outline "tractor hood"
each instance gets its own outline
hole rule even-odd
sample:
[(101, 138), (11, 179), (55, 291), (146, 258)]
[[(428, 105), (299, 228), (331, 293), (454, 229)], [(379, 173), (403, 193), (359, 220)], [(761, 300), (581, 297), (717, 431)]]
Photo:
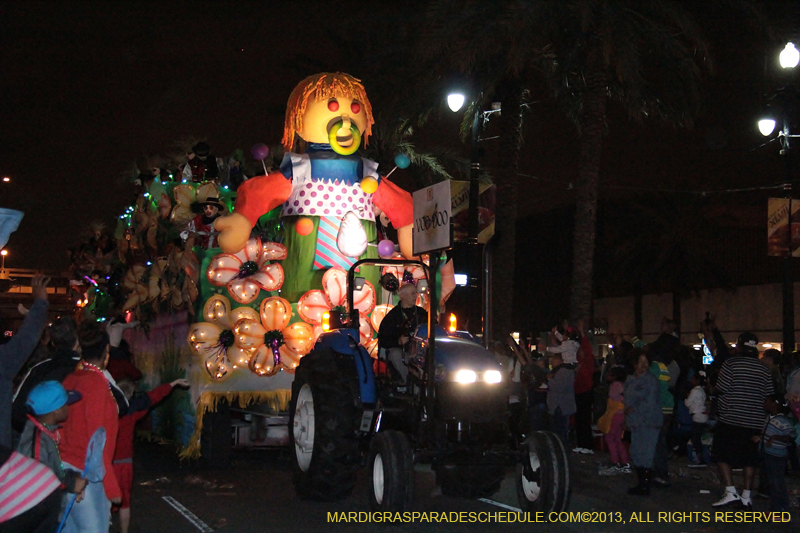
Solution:
[[(468, 369), (480, 373), (490, 370), (502, 371), (502, 367), (496, 360), (492, 354), (482, 346), (472, 341), (462, 338), (448, 336), (444, 328), (436, 326), (436, 348), (435, 357), (437, 366), (442, 365), (447, 373), (463, 369)], [(418, 356), (424, 356), (427, 345), (427, 326), (421, 326), (416, 330), (415, 339), (420, 349), (416, 352)]]

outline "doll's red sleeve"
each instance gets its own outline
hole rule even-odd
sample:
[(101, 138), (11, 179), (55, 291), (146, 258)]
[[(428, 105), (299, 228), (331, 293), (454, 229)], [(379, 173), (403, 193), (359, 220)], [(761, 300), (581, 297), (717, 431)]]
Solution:
[(400, 228), (408, 225), (413, 222), (413, 204), (412, 197), (410, 193), (402, 189), (385, 178), (381, 179), (377, 189), (372, 198), (373, 203), (384, 212), (395, 228)]
[(261, 216), (285, 202), (292, 193), (292, 182), (285, 177), (281, 172), (277, 171), (265, 176), (257, 176), (246, 181), (239, 186), (235, 206), (235, 212), (242, 214), (249, 220), (253, 227)]

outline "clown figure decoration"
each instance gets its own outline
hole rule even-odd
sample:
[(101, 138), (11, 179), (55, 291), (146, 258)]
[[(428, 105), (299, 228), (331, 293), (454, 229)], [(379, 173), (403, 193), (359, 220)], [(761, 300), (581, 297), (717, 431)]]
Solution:
[[(400, 248), (404, 256), (411, 257), (411, 230), (413, 207), (411, 195), (377, 174), (377, 163), (358, 156), (356, 152), (362, 142), (366, 145), (374, 122), (370, 103), (359, 80), (345, 73), (321, 73), (306, 78), (292, 92), (287, 107), (283, 140), (286, 153), (278, 171), (250, 179), (239, 187), (234, 213), (217, 219), (215, 226), (219, 233), (219, 245), (226, 253), (236, 253), (243, 248), (260, 216), (280, 206), (288, 255), (282, 263), (286, 276), (280, 295), (293, 303), (308, 290), (320, 288), (323, 273), (330, 267), (340, 267), (346, 270), (360, 258), (377, 258), (375, 217), (380, 210), (398, 230)], [(308, 145), (304, 154), (294, 153), (297, 137)], [(365, 270), (362, 274), (376, 284), (378, 273)]]

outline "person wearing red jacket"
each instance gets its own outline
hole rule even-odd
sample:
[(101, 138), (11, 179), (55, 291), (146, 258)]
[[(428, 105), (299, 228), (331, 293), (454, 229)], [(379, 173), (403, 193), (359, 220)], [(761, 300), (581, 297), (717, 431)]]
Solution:
[(583, 325), (580, 321), (577, 328), (580, 335), (580, 348), (577, 354), (577, 363), (574, 386), (577, 411), (575, 417), (576, 447), (573, 452), (585, 454), (593, 454), (594, 441), (592, 434), (593, 396), (595, 362), (591, 344), (583, 331)]
[(128, 533), (130, 524), (130, 501), (133, 479), (133, 442), (136, 423), (149, 413), (150, 409), (169, 395), (176, 386), (188, 388), (190, 384), (187, 379), (177, 379), (170, 383), (163, 384), (144, 394), (134, 397), (135, 385), (131, 379), (123, 378), (117, 383), (129, 402), (128, 412), (120, 418), (113, 464), (115, 474), (122, 492), (122, 500), (119, 507), (120, 525), (121, 533)]
[(109, 358), (109, 335), (96, 324), (91, 324), (81, 330), (80, 339), (82, 358), (76, 370), (62, 381), (65, 389), (78, 391), (83, 396), (83, 401), (70, 405), (68, 417), (63, 427), (63, 438), (60, 450), (63, 467), (83, 473), (86, 465), (87, 448), (92, 437), (99, 428), (105, 428), (106, 438), (102, 453), (105, 475), (101, 482), (87, 484), (83, 501), (75, 504), (67, 518), (63, 531), (67, 533), (108, 533), (111, 503), (120, 504), (122, 494), (112, 467), (119, 422), (119, 410), (108, 380), (103, 373)]

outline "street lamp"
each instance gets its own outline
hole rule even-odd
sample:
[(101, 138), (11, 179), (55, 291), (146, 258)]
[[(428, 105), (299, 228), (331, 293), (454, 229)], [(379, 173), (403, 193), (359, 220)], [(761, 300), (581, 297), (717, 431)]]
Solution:
[(784, 69), (788, 69), (795, 68), (800, 61), (800, 53), (792, 42), (788, 42), (783, 50), (780, 54), (779, 59), (781, 65)]
[[(783, 295), (783, 341), (784, 351), (788, 353), (794, 352), (795, 342), (794, 290), (794, 283), (792, 273), (792, 243), (793, 239), (792, 216), (792, 168), (790, 152), (792, 147), (790, 140), (799, 136), (791, 134), (791, 119), (796, 116), (798, 101), (798, 91), (792, 84), (787, 84), (775, 92), (771, 99), (780, 116), (771, 115), (763, 117), (758, 123), (759, 131), (765, 136), (772, 135), (780, 119), (781, 127), (778, 133), (778, 137), (780, 144), (780, 153), (784, 158), (786, 181), (784, 189), (788, 204), (787, 226), (789, 230), (787, 234), (787, 250), (784, 263)], [(788, 42), (778, 58), (783, 69), (794, 69), (800, 61), (800, 54), (792, 42)]]
[(5, 273), (5, 259), (9, 252), (5, 249), (1, 249), (3, 250), (0, 250), (0, 256), (2, 256), (2, 265), (0, 266), (0, 270), (4, 275)]
[(449, 108), (454, 112), (458, 112), (462, 108), (465, 101), (465, 96), (460, 93), (452, 93), (447, 96), (447, 103)]
[[(483, 93), (480, 93), (473, 102), (473, 111), (471, 133), (470, 178), (467, 237), (468, 255), (468, 261), (467, 270), (469, 274), (468, 282), (469, 294), (469, 312), (468, 329), (471, 334), (481, 334), (483, 327), (482, 305), (480, 293), (480, 274), (482, 270), (482, 255), (478, 240), (478, 210), (480, 190), (479, 186), (481, 151), (479, 144), (481, 132), (490, 115), (500, 111), (498, 107), (486, 112), (482, 108)], [(453, 92), (447, 95), (447, 103), (452, 112), (457, 112), (462, 109), (466, 101), (465, 94), (458, 92)], [(484, 334), (484, 343), (489, 341)]]

